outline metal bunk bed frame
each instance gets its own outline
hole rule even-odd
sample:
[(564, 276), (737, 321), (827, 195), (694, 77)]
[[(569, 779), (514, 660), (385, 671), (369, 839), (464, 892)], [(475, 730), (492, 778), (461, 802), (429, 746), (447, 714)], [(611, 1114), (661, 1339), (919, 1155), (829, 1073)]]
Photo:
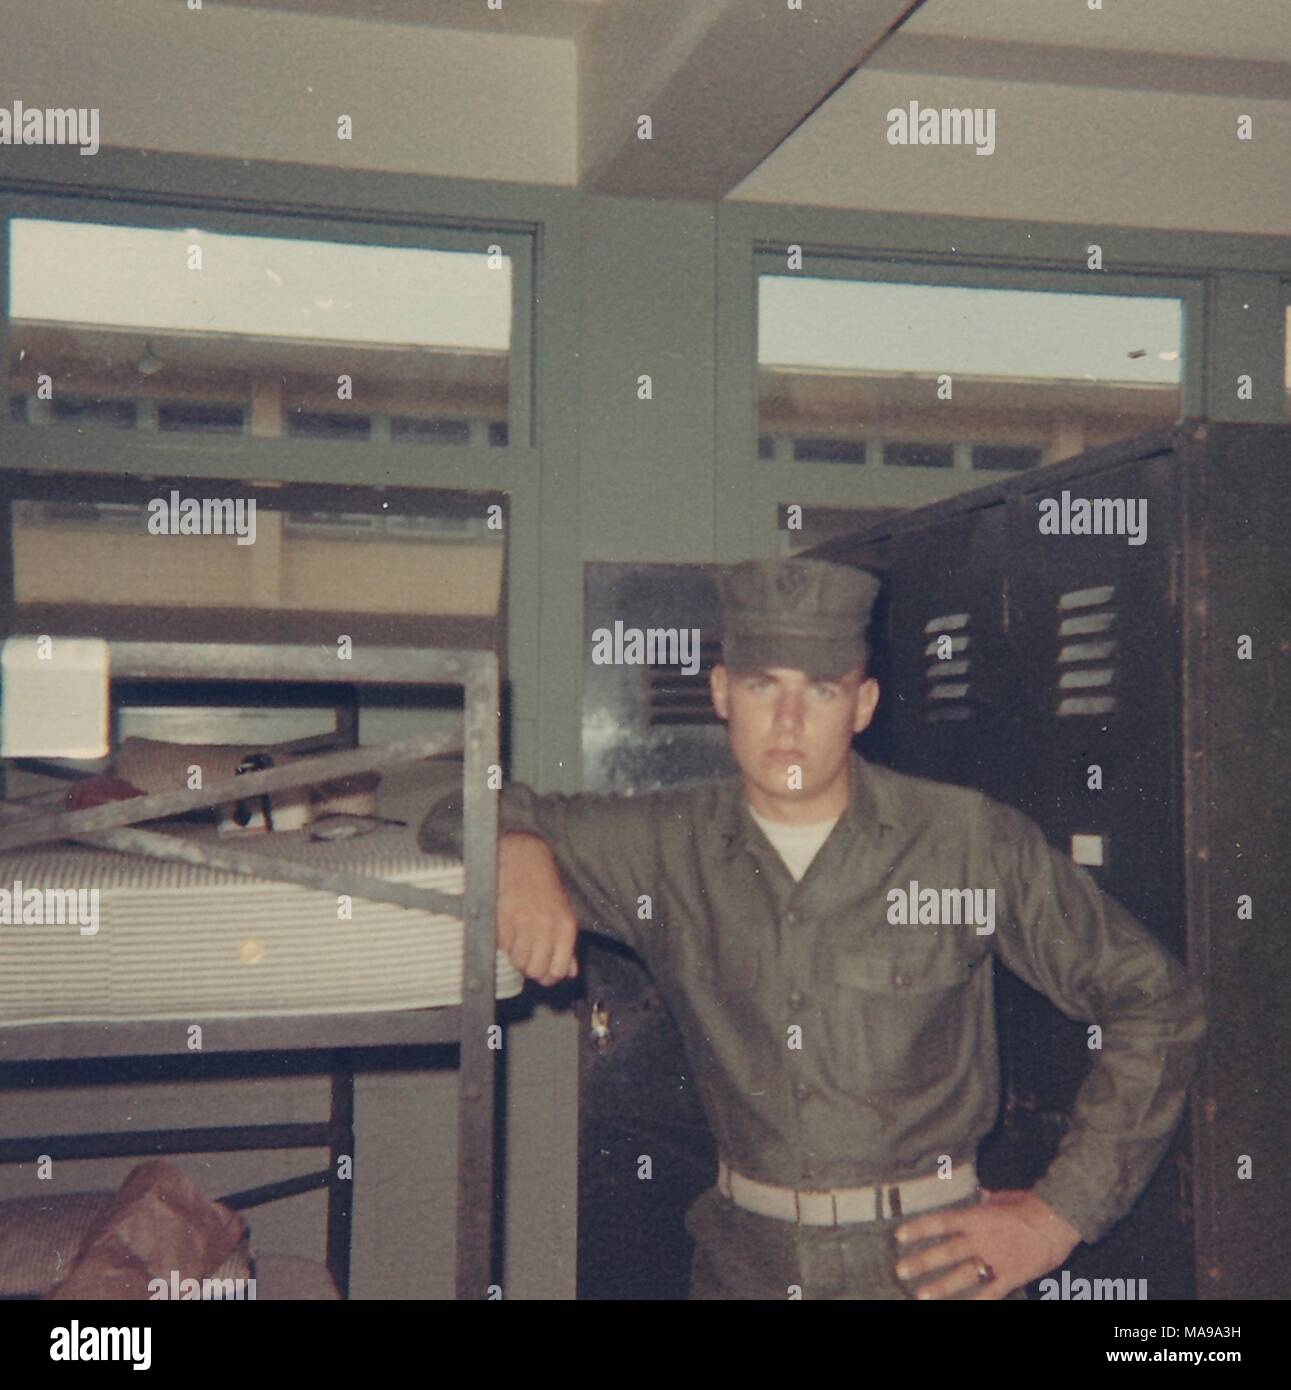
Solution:
[[(161, 793), (72, 812), (11, 818), (0, 824), (0, 849), (65, 839), (194, 862), (433, 911), (449, 906), (463, 917), (463, 997), (459, 1006), (350, 1015), (19, 1025), (0, 1028), (0, 1088), (31, 1083), (30, 1065), (73, 1060), (182, 1057), (178, 1031), (202, 1024), (202, 1058), (244, 1059), (255, 1054), (321, 1052), (328, 1055), (331, 1090), (330, 1116), (323, 1122), (88, 1133), (0, 1140), (0, 1163), (32, 1162), (42, 1155), (78, 1159), (165, 1154), (327, 1147), (328, 1169), (247, 1190), (222, 1199), (237, 1210), (324, 1187), (328, 1190), (327, 1264), (343, 1296), (349, 1296), (353, 1180), (338, 1176), (340, 1157), (354, 1154), (354, 1052), (365, 1048), (459, 1046), (456, 1290), (458, 1298), (487, 1298), (490, 1286), (495, 1168), (494, 1142), (495, 1050), (488, 1045), (496, 1010), (495, 951), (497, 800), (488, 772), (498, 763), (499, 675), (496, 655), (489, 650), (356, 646), (338, 679), (336, 651), (321, 645), (108, 641), (110, 679), (180, 682), (297, 681), (330, 685), (441, 685), (464, 689), (463, 740), (425, 740), (313, 758), (191, 791)], [(139, 822), (315, 781), (407, 762), (460, 748), (463, 753), (464, 899), (376, 879), (267, 864), (262, 857), (223, 847), (210, 850), (173, 837), (127, 828)]]

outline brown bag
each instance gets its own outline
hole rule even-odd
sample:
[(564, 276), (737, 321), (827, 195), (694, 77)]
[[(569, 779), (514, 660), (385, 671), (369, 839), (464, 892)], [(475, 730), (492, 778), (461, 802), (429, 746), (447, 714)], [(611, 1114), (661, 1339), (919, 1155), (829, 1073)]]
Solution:
[(66, 1278), (45, 1297), (56, 1300), (150, 1299), (150, 1282), (161, 1278), (170, 1287), (174, 1278), (202, 1280), (218, 1269), (243, 1240), (247, 1226), (238, 1214), (206, 1197), (179, 1169), (162, 1159), (147, 1161), (134, 1168), (85, 1241)]

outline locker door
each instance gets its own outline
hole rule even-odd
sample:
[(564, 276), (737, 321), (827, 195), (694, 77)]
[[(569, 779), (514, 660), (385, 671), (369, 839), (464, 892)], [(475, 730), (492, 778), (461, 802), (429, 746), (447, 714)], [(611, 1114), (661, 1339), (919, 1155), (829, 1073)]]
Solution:
[[(1053, 496), (1053, 488), (1024, 494), (1015, 513), (1009, 624), (1029, 718), (1025, 775), (1034, 790), (1034, 815), (1055, 843), (1072, 852), (1072, 836), (1089, 836), (1073, 847), (1103, 887), (1152, 927), (1178, 956), (1184, 954), (1177, 771), (1179, 748), (1179, 614), (1176, 606), (1178, 526), (1173, 455), (1163, 455), (1064, 483), (1070, 498), (1133, 498), (1146, 504), (1146, 540), (1137, 546), (1122, 536), (1043, 535), (1038, 532), (1036, 502)], [(1089, 785), (1101, 775), (1101, 790)]]
[[(1181, 959), (1185, 958), (1181, 822), (1179, 800), (1179, 628), (1175, 586), (1179, 543), (1175, 456), (1163, 454), (1053, 484), (1025, 488), (1011, 512), (1007, 623), (1027, 726), (1019, 739), (1015, 775), (1029, 787), (1028, 810), (1052, 843), (1088, 868), (1102, 888), (1143, 921)], [(1002, 989), (1001, 1040), (1006, 1062), (1011, 1160), (1023, 1181), (1034, 1180), (1050, 1160), (1089, 1062), (1086, 1027), (1066, 1020), (1048, 1001), (1013, 980)], [(1148, 1279), (1148, 1297), (1192, 1297), (1191, 1261), (1184, 1203), (1186, 1137), (1182, 1133), (1135, 1212), (1100, 1245), (1069, 1262), (1075, 1276)], [(1054, 501), (1076, 525), (1082, 500), (1135, 500), (1147, 525), (1141, 545), (1127, 535), (1042, 534), (1039, 503)]]

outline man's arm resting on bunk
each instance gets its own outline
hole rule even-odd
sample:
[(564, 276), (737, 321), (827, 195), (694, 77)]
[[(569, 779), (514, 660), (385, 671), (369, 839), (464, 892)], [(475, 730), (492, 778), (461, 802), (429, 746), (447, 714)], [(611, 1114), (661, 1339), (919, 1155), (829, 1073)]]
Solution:
[[(538, 794), (522, 784), (512, 783), (501, 789), (498, 816), (498, 943), (517, 970), (542, 984), (551, 985), (578, 974), (574, 953), (579, 927), (610, 937), (647, 958), (656, 943), (636, 916), (636, 905), (655, 877), (650, 798), (591, 794)], [(418, 836), (424, 851), (462, 853), (461, 789), (451, 779), (438, 788)]]
[(579, 921), (562, 884), (554, 853), (543, 839), (525, 832), (507, 832), (499, 836), (498, 868), (497, 942), (515, 968), (526, 976), (547, 987), (578, 974), (576, 947)]

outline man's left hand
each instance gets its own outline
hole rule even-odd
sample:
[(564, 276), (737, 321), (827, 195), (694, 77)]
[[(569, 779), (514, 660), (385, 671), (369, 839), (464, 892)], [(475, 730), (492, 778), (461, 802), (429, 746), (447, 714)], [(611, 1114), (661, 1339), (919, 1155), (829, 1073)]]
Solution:
[[(976, 1290), (969, 1296), (976, 1300), (997, 1300), (1061, 1264), (1081, 1240), (1080, 1233), (1041, 1199), (1028, 1191), (1010, 1190), (988, 1193), (984, 1188), (979, 1205), (929, 1212), (906, 1221), (896, 1230), (898, 1245), (941, 1236), (941, 1241), (915, 1254), (900, 1254), (896, 1274), (906, 1281), (941, 1269), (942, 1277), (922, 1283), (915, 1294), (918, 1299), (943, 1299), (968, 1290)], [(978, 1274), (979, 1261), (988, 1267), (993, 1277), (983, 1283)]]

